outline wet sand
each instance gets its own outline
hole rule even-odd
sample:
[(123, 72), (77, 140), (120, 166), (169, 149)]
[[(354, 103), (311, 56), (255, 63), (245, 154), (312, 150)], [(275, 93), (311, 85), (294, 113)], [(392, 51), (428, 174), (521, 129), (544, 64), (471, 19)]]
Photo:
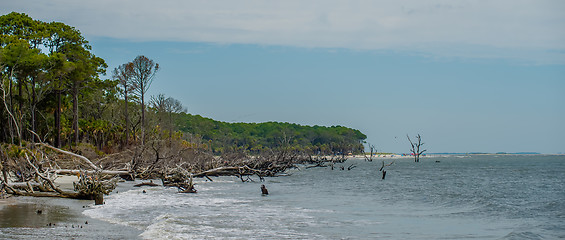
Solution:
[[(94, 201), (90, 200), (81, 200), (57, 198), (15, 197), (11, 197), (6, 199), (0, 199), (0, 239), (140, 239), (139, 235), (142, 231), (134, 228), (122, 225), (110, 223), (88, 217), (81, 213), (86, 209), (94, 205)], [(73, 179), (67, 178), (62, 181), (66, 183)]]

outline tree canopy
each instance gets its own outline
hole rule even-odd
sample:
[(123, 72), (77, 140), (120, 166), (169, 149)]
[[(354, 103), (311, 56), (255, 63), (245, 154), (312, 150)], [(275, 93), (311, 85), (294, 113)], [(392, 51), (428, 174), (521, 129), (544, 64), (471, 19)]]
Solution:
[(253, 152), (258, 152), (265, 149), (271, 149), (283, 146), (288, 146), (300, 151), (308, 151), (315, 154), (319, 153), (326, 154), (337, 154), (358, 153), (363, 151), (363, 141), (367, 136), (357, 130), (341, 126), (333, 126), (329, 127), (319, 126), (306, 126), (290, 123), (271, 122), (259, 123), (230, 123), (218, 121), (197, 115), (193, 115), (184, 113), (180, 113), (177, 122), (181, 131), (194, 134), (206, 141), (210, 141), (212, 149), (216, 152), (228, 151), (230, 147), (235, 147)]
[[(5, 141), (9, 139), (12, 143), (27, 140), (36, 141), (34, 131), (40, 136), (50, 136), (58, 144), (60, 135), (67, 131), (68, 140), (77, 143), (79, 139), (79, 102), (89, 97), (98, 89), (107, 87), (107, 82), (100, 80), (99, 76), (105, 73), (106, 65), (105, 61), (90, 52), (91, 47), (79, 31), (72, 27), (59, 22), (48, 23), (33, 19), (25, 14), (13, 12), (6, 15), (0, 16), (0, 68), (2, 99), (4, 108), (0, 116), (8, 124), (0, 130), (0, 139)], [(71, 120), (71, 127), (66, 131), (60, 121)], [(64, 109), (71, 109), (66, 117), (61, 115)], [(72, 103), (72, 107), (63, 104), (69, 103), (68, 98)], [(53, 112), (53, 118), (48, 117)]]

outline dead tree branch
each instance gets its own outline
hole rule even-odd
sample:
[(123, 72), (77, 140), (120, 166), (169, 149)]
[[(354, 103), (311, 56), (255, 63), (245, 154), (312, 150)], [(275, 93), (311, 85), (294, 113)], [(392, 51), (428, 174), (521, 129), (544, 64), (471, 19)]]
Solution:
[(419, 162), (420, 156), (422, 154), (427, 150), (420, 150), (420, 147), (425, 144), (421, 141), (421, 137), (419, 133), (416, 137), (417, 142), (412, 142), (412, 141), (408, 135), (407, 136), (408, 139), (411, 145), (411, 149), (410, 150), (413, 155), (415, 159), (415, 162)]

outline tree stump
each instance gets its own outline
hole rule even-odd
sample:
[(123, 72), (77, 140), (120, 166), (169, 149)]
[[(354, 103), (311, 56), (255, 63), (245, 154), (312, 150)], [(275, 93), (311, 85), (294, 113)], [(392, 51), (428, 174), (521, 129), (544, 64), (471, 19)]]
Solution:
[(103, 193), (98, 193), (97, 196), (96, 194), (94, 199), (95, 201), (95, 205), (100, 205), (104, 204), (104, 197)]

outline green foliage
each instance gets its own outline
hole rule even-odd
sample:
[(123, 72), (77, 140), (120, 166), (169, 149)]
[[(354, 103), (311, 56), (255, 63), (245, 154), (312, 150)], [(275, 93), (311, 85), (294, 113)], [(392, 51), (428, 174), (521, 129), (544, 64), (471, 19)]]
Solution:
[(234, 147), (252, 152), (256, 152), (266, 149), (272, 149), (284, 147), (300, 151), (307, 151), (314, 154), (321, 153), (321, 154), (358, 153), (363, 151), (362, 141), (366, 139), (366, 135), (357, 130), (340, 126), (325, 127), (321, 126), (305, 126), (289, 123), (270, 122), (262, 123), (229, 123), (217, 121), (197, 115), (182, 113), (178, 114), (177, 124), (181, 131), (189, 133), (193, 135), (199, 136), (206, 141), (211, 141), (213, 150), (217, 153), (220, 153), (231, 147)]
[[(87, 109), (78, 101), (91, 102), (100, 101), (104, 98), (111, 99), (106, 92), (111, 92), (116, 84), (109, 81), (99, 79), (100, 75), (105, 73), (106, 64), (104, 60), (91, 53), (91, 47), (78, 30), (61, 22), (44, 22), (35, 20), (23, 13), (13, 12), (0, 17), (0, 52), (1, 102), (0, 121), (8, 123), (0, 128), (0, 141), (17, 143), (23, 140), (38, 141), (27, 129), (34, 132), (52, 142), (55, 135), (68, 133), (64, 123), (72, 118), (71, 134), (77, 137), (74, 141), (78, 142), (78, 136), (79, 104), (82, 109)], [(72, 108), (68, 106), (73, 102)]]

